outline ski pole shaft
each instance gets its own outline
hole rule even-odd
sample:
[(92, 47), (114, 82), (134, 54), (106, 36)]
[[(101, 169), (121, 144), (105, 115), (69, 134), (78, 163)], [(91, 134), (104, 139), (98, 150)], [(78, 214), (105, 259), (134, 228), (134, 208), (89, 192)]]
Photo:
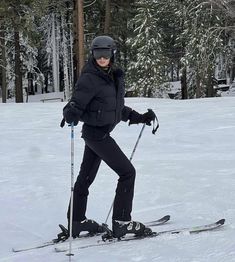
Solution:
[[(135, 145), (129, 160), (132, 161), (132, 159), (134, 155), (139, 142), (142, 135), (145, 127), (146, 126), (144, 123), (143, 125), (140, 132)], [(108, 214), (104, 223), (105, 224), (107, 224), (108, 219), (113, 208), (114, 203), (114, 199), (109, 210)]]
[(144, 123), (140, 132), (135, 145), (131, 155), (130, 158), (130, 160), (131, 162), (133, 157), (139, 142), (143, 132), (146, 125)]
[(69, 253), (67, 255), (71, 257), (75, 254), (72, 254), (72, 230), (73, 212), (73, 207), (74, 189), (74, 123), (72, 123), (71, 126), (71, 192), (70, 209), (70, 222), (69, 239)]

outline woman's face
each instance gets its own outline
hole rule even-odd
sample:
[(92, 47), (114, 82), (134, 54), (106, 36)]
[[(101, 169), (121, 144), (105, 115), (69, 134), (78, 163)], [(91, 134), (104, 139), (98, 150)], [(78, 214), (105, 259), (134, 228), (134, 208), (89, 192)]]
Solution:
[(110, 59), (107, 59), (102, 57), (98, 59), (96, 59), (97, 64), (101, 67), (107, 67), (109, 65), (110, 61)]

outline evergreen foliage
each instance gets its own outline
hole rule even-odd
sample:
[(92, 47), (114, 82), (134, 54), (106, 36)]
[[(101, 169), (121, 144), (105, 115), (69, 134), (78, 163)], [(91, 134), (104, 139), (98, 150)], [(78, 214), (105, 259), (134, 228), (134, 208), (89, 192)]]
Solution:
[(160, 19), (158, 11), (157, 5), (153, 5), (153, 1), (137, 1), (137, 12), (134, 18), (130, 21), (129, 26), (132, 26), (134, 28), (133, 35), (128, 39), (128, 43), (131, 47), (130, 49), (132, 53), (132, 60), (129, 64), (128, 72), (130, 77), (129, 78), (129, 83), (133, 85), (135, 92), (139, 95), (151, 97), (157, 91), (159, 96), (162, 92), (158, 92), (159, 85), (164, 82), (164, 68), (166, 60), (163, 53), (161, 44), (163, 40), (163, 36), (162, 32), (157, 25), (160, 24)]
[(212, 82), (217, 58), (220, 53), (222, 53), (226, 45), (223, 40), (224, 30), (219, 29), (227, 22), (223, 12), (211, 3), (209, 2), (204, 2), (197, 0), (192, 5), (189, 0), (185, 15), (185, 21), (187, 21), (187, 25), (184, 30), (183, 34), (187, 36), (188, 41), (185, 50), (185, 54), (182, 60), (186, 63), (190, 71), (189, 77), (190, 77), (189, 85), (191, 96), (201, 97), (206, 96), (213, 96), (213, 86)]
[[(90, 42), (95, 36), (104, 34), (104, 30), (117, 41), (118, 47), (117, 61), (126, 72), (127, 88), (132, 91), (134, 95), (150, 97), (166, 97), (170, 81), (182, 81), (182, 98), (206, 97), (216, 95), (213, 86), (215, 77), (228, 78), (232, 81), (235, 77), (234, 34), (235, 8), (234, 1), (222, 0), (177, 0), (173, 1), (161, 0), (111, 0), (109, 5), (106, 5), (106, 0), (84, 0), (84, 11), (85, 59), (88, 59)], [(75, 6), (76, 1), (70, 0), (19, 0), (0, 0), (0, 69), (0, 84), (3, 90), (7, 84), (8, 97), (15, 96), (17, 102), (22, 102), (23, 90), (30, 94), (60, 90), (64, 90), (66, 98), (70, 96), (76, 77), (74, 73), (74, 61), (73, 57), (75, 52), (74, 40), (76, 39)], [(58, 62), (57, 69), (55, 69), (55, 50)], [(56, 43), (53, 48), (53, 33), (56, 38)], [(56, 87), (55, 75), (60, 76)], [(111, 21), (106, 21), (107, 10)], [(54, 22), (54, 34), (52, 30)], [(109, 10), (104, 9), (109, 6)]]

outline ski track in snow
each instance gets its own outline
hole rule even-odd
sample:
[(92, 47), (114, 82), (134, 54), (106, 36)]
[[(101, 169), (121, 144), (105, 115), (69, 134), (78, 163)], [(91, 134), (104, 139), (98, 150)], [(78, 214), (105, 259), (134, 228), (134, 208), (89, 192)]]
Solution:
[[(94, 262), (141, 262), (235, 262), (235, 161), (235, 97), (230, 97), (188, 100), (183, 101), (158, 99), (130, 98), (126, 99), (127, 105), (142, 113), (151, 108), (156, 112), (161, 126), (154, 137), (151, 133), (151, 127), (146, 127), (133, 159), (133, 163), (137, 172), (133, 210), (133, 219), (143, 221), (153, 220), (167, 214), (171, 214), (171, 221), (167, 224), (155, 228), (155, 230), (164, 230), (211, 223), (221, 218), (226, 218), (226, 225), (219, 230), (193, 235), (185, 234), (159, 237), (131, 242), (126, 242), (76, 251), (76, 246), (95, 243), (99, 237), (78, 240), (73, 248), (75, 256), (70, 261)], [(19, 253), (11, 253), (12, 247), (25, 247), (44, 242), (56, 237), (59, 222), (66, 225), (66, 214), (70, 191), (70, 131), (69, 127), (59, 128), (64, 103), (42, 103), (12, 104), (0, 104), (0, 135), (1, 139), (0, 154), (0, 204), (1, 208), (0, 225), (0, 262), (62, 262), (70, 260), (64, 253), (55, 253), (51, 247)], [(115, 173), (102, 163), (95, 182), (91, 187), (87, 212), (87, 216), (103, 223), (113, 200), (117, 178)], [(142, 126), (120, 123), (113, 132), (113, 136), (129, 158)], [(80, 137), (81, 123), (75, 129), (75, 174), (79, 171), (84, 143)]]

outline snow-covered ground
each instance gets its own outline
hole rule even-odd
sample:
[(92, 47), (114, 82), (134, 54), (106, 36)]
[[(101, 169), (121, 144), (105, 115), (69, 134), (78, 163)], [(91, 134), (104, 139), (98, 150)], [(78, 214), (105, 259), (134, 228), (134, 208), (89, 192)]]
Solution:
[[(141, 112), (151, 107), (157, 114), (160, 122), (160, 128), (154, 137), (151, 133), (151, 127), (146, 127), (133, 159), (137, 172), (133, 213), (133, 219), (145, 222), (167, 214), (171, 214), (171, 222), (155, 230), (165, 230), (213, 222), (221, 218), (226, 218), (226, 224), (221, 230), (193, 235), (184, 235), (165, 236), (133, 242), (123, 242), (112, 245), (76, 251), (72, 261), (105, 262), (137, 262), (141, 261), (174, 262), (228, 262), (235, 261), (235, 114), (235, 97), (227, 97), (184, 101), (178, 100), (143, 99), (131, 98), (126, 100), (126, 104)], [(68, 257), (63, 253), (55, 253), (53, 247), (20, 253), (11, 253), (11, 247), (24, 247), (50, 240), (56, 236), (59, 222), (66, 225), (66, 214), (70, 191), (70, 127), (59, 128), (63, 103), (56, 103), (0, 104), (0, 205), (1, 209), (0, 222), (0, 261), (21, 262), (57, 262), (68, 261)], [(87, 216), (100, 222), (104, 222), (113, 199), (117, 177), (104, 163), (100, 169), (95, 182), (91, 187)], [(142, 125), (129, 126), (125, 123), (120, 123), (112, 134), (126, 154), (130, 156)], [(75, 172), (79, 170), (84, 144), (80, 137), (81, 123), (75, 130)], [(81, 240), (76, 244), (95, 243), (96, 238)]]

